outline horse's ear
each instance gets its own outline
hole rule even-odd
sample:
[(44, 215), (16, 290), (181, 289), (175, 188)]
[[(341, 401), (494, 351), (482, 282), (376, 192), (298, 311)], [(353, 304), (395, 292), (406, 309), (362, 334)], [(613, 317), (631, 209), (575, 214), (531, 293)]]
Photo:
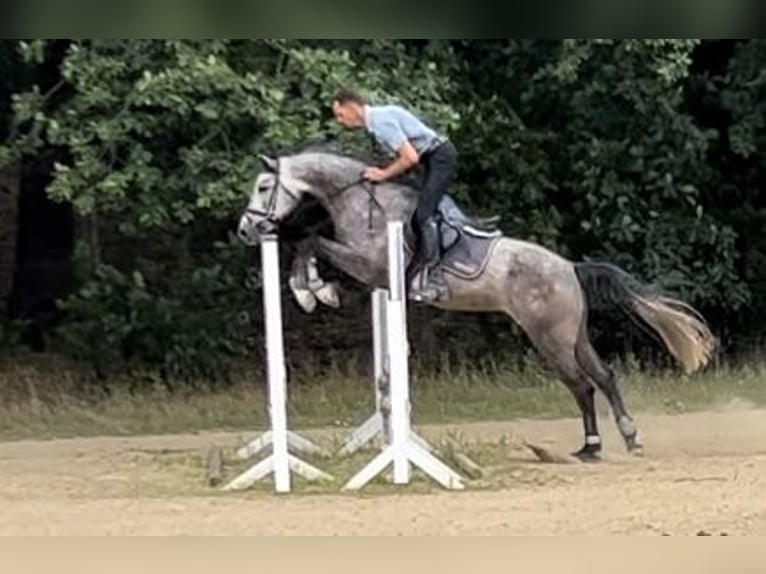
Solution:
[(258, 156), (262, 162), (267, 169), (273, 172), (276, 172), (278, 168), (277, 160), (262, 154)]

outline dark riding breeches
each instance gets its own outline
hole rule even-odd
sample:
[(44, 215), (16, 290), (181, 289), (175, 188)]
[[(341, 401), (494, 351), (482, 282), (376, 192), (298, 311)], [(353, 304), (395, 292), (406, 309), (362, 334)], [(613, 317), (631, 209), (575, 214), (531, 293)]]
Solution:
[(457, 155), (457, 151), (451, 142), (447, 141), (429, 153), (421, 156), (421, 162), (425, 170), (425, 179), (423, 187), (420, 193), (417, 207), (413, 217), (413, 222), (417, 227), (418, 234), (428, 219), (434, 216), (439, 205), (454, 174)]
[[(438, 263), (440, 257), (439, 236), (435, 215), (439, 205), (454, 174), (457, 155), (457, 151), (451, 142), (447, 141), (434, 150), (421, 156), (421, 162), (425, 169), (425, 180), (418, 199), (418, 204), (412, 218), (412, 226), (417, 238), (415, 254), (407, 268), (406, 279), (408, 286), (417, 272), (424, 268), (429, 269)], [(435, 274), (434, 279), (440, 276)]]

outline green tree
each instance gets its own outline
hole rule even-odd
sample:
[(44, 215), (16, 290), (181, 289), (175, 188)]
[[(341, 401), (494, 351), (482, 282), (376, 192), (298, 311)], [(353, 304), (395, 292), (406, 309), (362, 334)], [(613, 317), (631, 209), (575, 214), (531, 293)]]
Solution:
[(711, 184), (711, 174), (705, 163), (709, 137), (684, 110), (683, 92), (696, 42), (687, 40), (567, 40), (563, 41), (509, 41), (462, 45), (465, 61), (482, 63), (466, 66), (467, 114), (478, 120), (464, 124), (463, 141), (468, 142), (471, 188), (478, 201), (504, 213), (517, 234), (537, 239), (573, 257), (587, 256), (613, 261), (697, 304), (737, 308), (747, 300), (748, 293), (736, 270), (735, 230), (706, 213), (700, 191)]
[[(352, 85), (373, 97), (401, 97), (430, 103), (423, 109), (448, 127), (455, 119), (446, 103), (450, 79), (422, 49), (410, 50), (401, 42), (376, 40), (326, 46), (317, 43), (278, 40), (246, 41), (135, 41), (96, 40), (67, 42), (56, 66), (56, 81), (50, 89), (37, 84), (13, 98), (18, 135), (12, 144), (0, 150), (0, 164), (43, 150), (55, 150), (58, 159), (48, 193), (53, 200), (71, 202), (80, 218), (78, 252), (83, 288), (61, 307), (67, 313), (62, 340), (79, 354), (97, 339), (128, 356), (172, 369), (168, 362), (189, 365), (172, 357), (204, 358), (227, 349), (241, 349), (242, 337), (228, 330), (232, 317), (247, 312), (242, 271), (250, 263), (245, 248), (229, 238), (260, 165), (256, 154), (288, 150), (314, 138), (328, 136), (335, 131), (329, 112), (330, 95), (341, 85)], [(44, 67), (55, 52), (50, 42), (38, 41), (18, 45), (26, 61)], [(234, 338), (231, 345), (212, 345), (190, 335), (189, 326), (196, 322), (214, 331), (211, 337)], [(165, 335), (151, 338), (161, 348), (154, 352), (126, 341), (155, 328)], [(217, 281), (220, 286), (209, 313), (192, 302), (206, 297)], [(408, 78), (404, 70), (421, 75), (415, 82)]]

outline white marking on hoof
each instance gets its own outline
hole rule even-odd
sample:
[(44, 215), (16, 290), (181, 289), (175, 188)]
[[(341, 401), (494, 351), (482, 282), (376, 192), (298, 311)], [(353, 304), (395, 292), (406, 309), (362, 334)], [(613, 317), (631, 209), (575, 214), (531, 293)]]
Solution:
[(300, 289), (295, 287), (295, 279), (290, 277), (288, 283), (299, 306), (307, 313), (311, 313), (316, 309), (317, 303), (317, 299), (311, 291), (307, 289)]
[(594, 446), (601, 445), (601, 441), (600, 436), (596, 435), (589, 435), (585, 437), (585, 444), (589, 446)]
[(325, 305), (334, 308), (340, 308), (340, 298), (337, 286), (333, 283), (329, 283), (323, 285), (313, 292), (317, 299)]

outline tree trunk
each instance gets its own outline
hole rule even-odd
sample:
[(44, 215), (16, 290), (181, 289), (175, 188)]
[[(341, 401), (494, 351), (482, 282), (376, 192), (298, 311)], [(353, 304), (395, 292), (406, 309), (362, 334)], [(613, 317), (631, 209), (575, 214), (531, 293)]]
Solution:
[(6, 315), (8, 307), (8, 301), (12, 291), (16, 257), (18, 230), (18, 200), (20, 189), (20, 171), (17, 164), (9, 168), (0, 171), (0, 316)]

